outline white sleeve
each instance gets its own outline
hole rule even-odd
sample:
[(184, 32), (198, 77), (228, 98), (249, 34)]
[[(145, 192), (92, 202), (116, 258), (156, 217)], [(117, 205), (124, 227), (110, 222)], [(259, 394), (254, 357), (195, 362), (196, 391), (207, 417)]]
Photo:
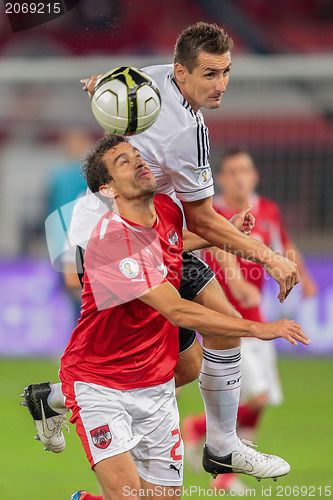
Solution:
[(185, 202), (197, 201), (214, 195), (214, 190), (212, 174), (209, 162), (209, 148), (207, 130), (203, 124), (198, 123), (190, 127), (187, 127), (175, 135), (164, 151), (164, 165), (167, 172), (171, 179), (177, 198)]

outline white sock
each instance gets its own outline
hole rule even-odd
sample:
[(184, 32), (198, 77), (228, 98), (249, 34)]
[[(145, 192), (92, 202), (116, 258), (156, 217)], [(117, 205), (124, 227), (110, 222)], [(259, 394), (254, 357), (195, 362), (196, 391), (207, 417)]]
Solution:
[(65, 406), (65, 398), (62, 392), (61, 387), (61, 383), (56, 383), (58, 384), (50, 384), (51, 391), (49, 395), (47, 400), (48, 404), (51, 408), (53, 410), (59, 413), (64, 413), (68, 410)]
[(206, 443), (209, 449), (213, 454), (221, 457), (229, 454), (239, 448), (239, 442), (236, 431), (238, 409), (240, 392), (241, 360), (240, 347), (236, 348), (223, 350), (215, 350), (203, 348), (203, 358), (199, 382), (200, 389), (205, 407), (207, 432), (206, 437)]

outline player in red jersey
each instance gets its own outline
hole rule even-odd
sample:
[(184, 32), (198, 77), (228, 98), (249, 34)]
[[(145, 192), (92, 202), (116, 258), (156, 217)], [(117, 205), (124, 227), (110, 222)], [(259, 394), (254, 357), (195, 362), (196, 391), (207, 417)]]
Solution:
[[(173, 374), (178, 358), (178, 327), (195, 328), (208, 335), (216, 334), (260, 337), (264, 330), (261, 324), (227, 316), (181, 298), (177, 290), (181, 280), (182, 226), (182, 212), (167, 195), (156, 195), (156, 180), (136, 149), (123, 138), (115, 136), (107, 136), (100, 140), (86, 161), (85, 168), (87, 183), (92, 190), (107, 199), (113, 200), (116, 207), (106, 212), (93, 232), (86, 249), (82, 315), (61, 359), (60, 376), (67, 406), (72, 412), (71, 420), (74, 424), (103, 491), (104, 499), (139, 498), (141, 488), (155, 489), (157, 485), (166, 487), (163, 495), (156, 491), (150, 497), (177, 495), (182, 482), (182, 466), (183, 452)], [(265, 326), (264, 338), (284, 337), (293, 343), (295, 339), (308, 343), (299, 326), (286, 320)], [(276, 456), (269, 463), (275, 466), (278, 476), (287, 464)], [(90, 493), (80, 498), (94, 498)]]
[[(252, 206), (251, 210), (257, 221), (251, 235), (278, 252), (283, 253), (289, 258), (296, 261), (300, 274), (303, 296), (308, 297), (316, 293), (316, 286), (307, 270), (300, 253), (289, 237), (281, 219), (280, 211), (276, 203), (255, 193), (259, 178), (258, 173), (251, 157), (248, 152), (242, 149), (234, 149), (227, 152), (223, 157), (217, 179), (221, 194), (214, 199), (214, 208), (218, 213), (229, 219), (244, 206)], [(282, 394), (277, 371), (274, 344), (250, 339), (242, 339), (242, 369), (241, 402), (238, 412), (238, 430), (241, 437), (252, 441), (263, 411), (267, 404), (276, 405), (282, 401)], [(228, 299), (241, 314), (243, 318), (258, 321), (264, 321), (260, 306), (265, 277), (264, 269), (255, 263), (240, 258), (236, 258), (230, 254), (219, 250), (214, 251), (208, 250), (205, 254), (205, 260), (214, 271)], [(184, 435), (194, 452), (191, 456), (196, 456), (195, 451), (198, 443), (202, 443), (205, 433), (205, 414), (193, 417), (188, 417), (184, 423), (185, 431)], [(234, 474), (218, 476), (214, 483), (215, 487), (234, 490), (242, 487)]]

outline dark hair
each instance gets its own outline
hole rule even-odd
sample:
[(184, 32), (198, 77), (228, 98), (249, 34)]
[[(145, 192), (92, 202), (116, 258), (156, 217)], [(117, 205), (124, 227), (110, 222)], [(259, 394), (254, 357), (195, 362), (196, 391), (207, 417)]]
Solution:
[(103, 158), (106, 152), (112, 148), (116, 147), (117, 145), (127, 141), (126, 137), (113, 134), (107, 134), (100, 139), (99, 139), (94, 148), (89, 152), (84, 161), (82, 168), (83, 174), (86, 180), (88, 186), (92, 193), (98, 194), (100, 187), (112, 180), (112, 176), (108, 173), (107, 167)]
[(220, 166), (221, 165), (222, 166), (226, 160), (227, 160), (232, 157), (236, 156), (240, 154), (245, 154), (249, 156), (252, 160), (254, 162), (251, 154), (247, 148), (243, 147), (230, 147), (225, 150), (221, 158)]
[(190, 71), (192, 71), (196, 64), (197, 57), (200, 50), (213, 54), (223, 54), (232, 49), (233, 42), (230, 36), (224, 31), (223, 27), (205, 22), (199, 22), (188, 27), (178, 36), (174, 51), (174, 62), (179, 63), (186, 67)]

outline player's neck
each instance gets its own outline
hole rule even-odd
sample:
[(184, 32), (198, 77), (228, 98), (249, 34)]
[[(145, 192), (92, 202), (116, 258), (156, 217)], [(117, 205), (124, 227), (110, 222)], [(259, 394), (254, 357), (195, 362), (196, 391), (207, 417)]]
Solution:
[(176, 78), (177, 77), (174, 77), (178, 88), (181, 94), (190, 105), (194, 112), (196, 113), (200, 110), (200, 106), (189, 96), (185, 89)]
[(237, 199), (231, 197), (225, 196), (221, 196), (221, 200), (222, 204), (228, 208), (236, 211), (240, 211), (247, 207), (248, 206), (248, 202), (247, 200)]
[(132, 200), (130, 202), (126, 201), (126, 205), (118, 204), (118, 214), (122, 217), (134, 223), (147, 227), (151, 227), (155, 223), (157, 216), (153, 200), (153, 197), (149, 196), (149, 197)]

